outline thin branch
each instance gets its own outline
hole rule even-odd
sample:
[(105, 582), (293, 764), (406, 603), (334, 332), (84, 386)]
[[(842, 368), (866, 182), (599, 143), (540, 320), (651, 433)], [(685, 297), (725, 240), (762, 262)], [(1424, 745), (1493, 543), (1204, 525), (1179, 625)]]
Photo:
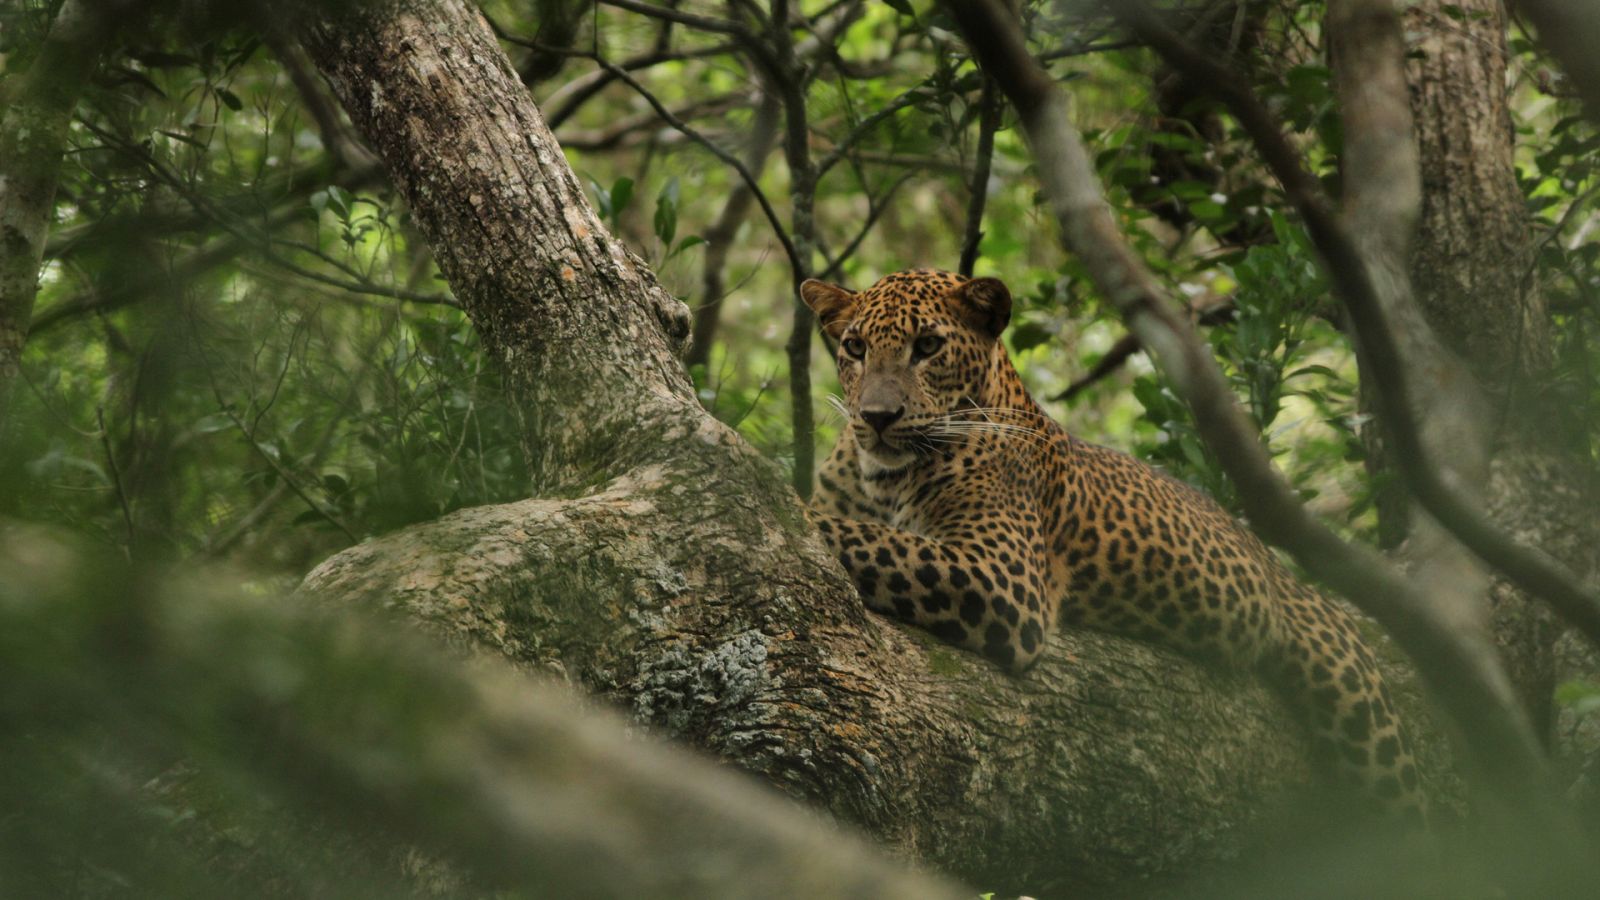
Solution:
[[(663, 118), (651, 109), (633, 115), (615, 120), (604, 128), (581, 132), (569, 130), (557, 136), (563, 148), (591, 151), (613, 149), (639, 132), (647, 130), (655, 132)], [(741, 91), (689, 101), (670, 114), (679, 121), (686, 122), (691, 119), (707, 117), (722, 117), (746, 104), (747, 95)], [(700, 140), (710, 140), (702, 135)]]
[(1039, 54), (1037, 58), (1040, 63), (1046, 63), (1065, 58), (1073, 58), (1103, 52), (1135, 48), (1143, 45), (1138, 40), (1116, 40), (1097, 42), (1090, 41), (1082, 42), (1074, 42), (1050, 51)]
[(864, 118), (840, 139), (829, 152), (821, 157), (815, 165), (815, 175), (819, 179), (844, 158), (852, 146), (877, 126), (905, 108), (925, 99), (927, 95), (918, 87), (901, 95), (874, 113)]
[[(378, 284), (364, 277), (354, 277), (347, 279), (336, 278), (301, 266), (268, 250), (263, 252), (262, 257), (268, 262), (305, 279), (352, 293), (382, 297), (427, 305), (441, 305), (459, 309), (461, 304), (449, 293), (425, 293)], [(297, 246), (304, 252), (309, 252), (329, 263), (335, 262), (324, 253), (309, 247)]]
[(792, 484), (801, 498), (809, 498), (812, 487), (815, 450), (810, 368), (811, 338), (816, 324), (812, 311), (799, 297), (800, 286), (810, 275), (816, 239), (814, 214), (815, 192), (823, 171), (812, 163), (809, 141), (809, 121), (803, 65), (799, 61), (788, 25), (788, 0), (772, 0), (772, 27), (769, 34), (774, 56), (769, 78), (784, 110), (784, 154), (790, 177), (791, 225), (798, 251), (791, 267), (793, 291), (790, 334), (785, 343), (789, 372), (793, 454)]
[[(617, 80), (611, 72), (600, 69), (569, 81), (545, 100), (542, 105), (550, 110), (545, 117), (547, 127), (555, 131), (587, 102)], [(636, 72), (667, 62), (711, 58), (728, 54), (737, 50), (739, 45), (732, 43), (723, 43), (695, 50), (651, 52), (622, 62), (617, 65), (627, 72)]]
[(320, 80), (305, 55), (303, 48), (288, 35), (278, 19), (268, 11), (264, 2), (253, 0), (249, 5), (251, 15), (271, 50), (289, 76), (303, 104), (312, 116), (325, 149), (342, 167), (354, 169), (372, 166), (377, 160), (349, 131), (339, 114), (337, 106), (327, 95)]
[(1169, 63), (1227, 104), (1255, 143), (1301, 217), (1348, 312), (1371, 368), (1371, 381), (1384, 386), (1379, 407), (1407, 485), (1422, 505), (1480, 559), (1503, 573), (1524, 592), (1541, 597), (1593, 644), (1600, 648), (1600, 599), (1564, 566), (1539, 550), (1521, 545), (1497, 527), (1429, 462), (1415, 414), (1407, 367), (1385, 320), (1383, 305), (1362, 252), (1331, 209), (1318, 181), (1304, 166), (1299, 155), (1274, 118), (1237, 73), (1190, 46), (1143, 3), (1115, 4), (1115, 12)]
[(213, 390), (221, 410), (236, 427), (258, 457), (271, 468), (281, 483), (285, 484), (311, 511), (344, 533), (352, 543), (360, 542), (360, 537), (340, 519), (308, 495), (292, 476), (256, 439), (250, 428), (223, 398), (220, 391), (213, 381)]
[[(1090, 370), (1070, 383), (1068, 387), (1053, 397), (1056, 402), (1068, 400), (1117, 371), (1127, 360), (1144, 349), (1144, 345), (1137, 335), (1131, 332), (1121, 336)], [(1236, 309), (1230, 299), (1213, 304), (1202, 311), (1190, 309), (1198, 326), (1213, 326), (1232, 320)]]
[(856, 252), (865, 238), (875, 226), (877, 222), (889, 207), (889, 203), (898, 189), (919, 173), (913, 172), (902, 173), (878, 198), (868, 197), (869, 206), (868, 211), (855, 235), (816, 277), (829, 281), (840, 276), (843, 267)]
[[(763, 47), (760, 38), (743, 25), (733, 21), (687, 13), (672, 7), (667, 7), (631, 0), (597, 0), (600, 4), (688, 26), (699, 31), (724, 34), (734, 37), (748, 48)], [(536, 49), (547, 50), (549, 48), (540, 47)]]
[[(726, 292), (724, 279), (728, 255), (737, 231), (746, 218), (754, 196), (747, 184), (741, 182), (733, 187), (722, 210), (713, 224), (703, 235), (706, 245), (703, 261), (701, 305), (695, 309), (691, 343), (685, 357), (685, 365), (706, 364), (720, 319), (722, 302)], [(759, 175), (775, 146), (782, 107), (776, 98), (764, 92), (758, 105), (751, 126), (751, 136), (743, 161), (753, 174)]]
[(96, 406), (96, 417), (99, 430), (98, 435), (112, 479), (112, 486), (120, 507), (126, 532), (126, 540), (122, 550), (125, 558), (131, 560), (133, 543), (135, 539), (135, 528), (120, 469), (110, 442), (103, 412), (103, 406)]
[(980, 241), (983, 235), (982, 224), (987, 197), (993, 157), (995, 136), (1001, 123), (1004, 106), (998, 89), (991, 78), (985, 78), (984, 85), (979, 101), (980, 107), (979, 137), (969, 189), (969, 200), (958, 272), (971, 278), (978, 257)]
[(674, 115), (643, 85), (622, 69), (598, 56), (590, 56), (596, 63), (635, 90), (648, 102), (662, 120), (732, 168), (751, 191), (789, 259), (792, 267), (802, 267), (800, 255), (777, 213), (760, 187), (753, 173), (736, 157), (720, 147)]

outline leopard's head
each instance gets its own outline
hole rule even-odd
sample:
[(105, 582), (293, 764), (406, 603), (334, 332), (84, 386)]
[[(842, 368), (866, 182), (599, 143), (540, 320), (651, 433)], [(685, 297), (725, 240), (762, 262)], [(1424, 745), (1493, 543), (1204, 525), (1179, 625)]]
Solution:
[(1012, 297), (1002, 282), (993, 278), (968, 279), (948, 272), (917, 270), (887, 276), (860, 293), (812, 279), (801, 285), (801, 297), (817, 315), (823, 331), (838, 343), (837, 366), (856, 444), (863, 452), (863, 465), (876, 470), (900, 470), (912, 464), (920, 454), (934, 448), (952, 417), (984, 396), (1000, 335), (1009, 321)]

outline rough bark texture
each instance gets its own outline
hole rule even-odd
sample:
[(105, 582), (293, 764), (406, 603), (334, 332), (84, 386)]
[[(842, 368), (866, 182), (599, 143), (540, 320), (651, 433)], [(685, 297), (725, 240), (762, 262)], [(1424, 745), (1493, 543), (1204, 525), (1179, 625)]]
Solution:
[[(1433, 330), (1457, 357), (1466, 361), (1488, 399), (1486, 449), (1491, 452), (1485, 500), (1493, 519), (1521, 542), (1541, 548), (1580, 573), (1595, 573), (1600, 536), (1594, 528), (1594, 477), (1564, 445), (1560, 402), (1547, 393), (1551, 363), (1551, 323), (1540, 288), (1531, 278), (1532, 233), (1513, 162), (1514, 141), (1506, 91), (1505, 12), (1499, 0), (1460, 3), (1425, 0), (1408, 10), (1408, 31), (1418, 38), (1408, 71), (1423, 183), (1421, 218), (1408, 265), (1418, 302)], [(1541, 735), (1548, 735), (1552, 720), (1551, 694), (1556, 681), (1553, 649), (1559, 630), (1546, 609), (1495, 578), (1489, 592), (1493, 631), (1508, 669)], [(1457, 6), (1465, 15), (1446, 15), (1445, 6)]]
[(4, 427), (8, 391), (16, 376), (31, 317), (46, 234), (52, 218), (55, 191), (68, 125), (81, 92), (97, 62), (106, 35), (95, 9), (80, 0), (64, 2), (27, 73), (21, 78), (0, 122), (0, 427)]
[(365, 606), (395, 608), (456, 642), (486, 644), (535, 671), (552, 671), (608, 698), (657, 730), (715, 753), (845, 821), (857, 823), (902, 852), (987, 887), (1049, 893), (1106, 886), (1118, 879), (1177, 871), (1239, 846), (1227, 830), (1243, 808), (1268, 802), (1286, 786), (1307, 777), (1297, 726), (1259, 686), (1221, 675), (1199, 674), (1186, 662), (1140, 644), (1081, 634), (1060, 634), (1042, 664), (1024, 679), (1011, 679), (979, 659), (866, 613), (854, 597), (821, 593), (834, 565), (824, 552), (750, 534), (742, 498), (708, 498), (699, 484), (661, 470), (640, 470), (579, 501), (536, 500), (468, 511), (343, 552), (308, 577), (309, 590)]
[(360, 131), (378, 150), (457, 296), (482, 334), (488, 352), (498, 355), (524, 419), (524, 445), (540, 492), (571, 491), (632, 468), (678, 457), (702, 416), (675, 352), (688, 335), (688, 310), (657, 284), (647, 266), (607, 234), (506, 58), (475, 12), (453, 4), (381, 3), (307, 33), (316, 61)]
[(533, 670), (553, 671), (628, 708), (640, 721), (711, 751), (915, 856), (989, 887), (1061, 892), (1192, 867), (1238, 850), (1241, 827), (1286, 786), (1307, 780), (1304, 739), (1286, 711), (1260, 688), (1138, 644), (1086, 633), (1057, 636), (1038, 669), (1021, 679), (866, 613), (842, 573), (816, 541), (780, 471), (697, 407), (670, 342), (686, 335), (685, 310), (656, 287), (649, 271), (603, 231), (507, 62), (474, 11), (457, 0), (416, 0), (371, 8), (355, 18), (324, 21), (307, 37), (314, 57), (360, 129), (389, 167), (463, 305), (506, 367), (526, 416), (525, 445), (538, 473), (537, 500), (464, 512), (347, 550), (311, 574), (306, 586), (330, 601), (399, 610), (454, 640), (489, 645)]

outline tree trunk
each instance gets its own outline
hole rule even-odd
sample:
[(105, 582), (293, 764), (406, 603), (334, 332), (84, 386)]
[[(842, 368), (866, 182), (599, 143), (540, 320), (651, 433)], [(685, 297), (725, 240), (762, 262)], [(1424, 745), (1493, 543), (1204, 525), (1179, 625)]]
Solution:
[[(1408, 71), (1423, 183), (1421, 215), (1408, 266), (1417, 300), (1435, 334), (1473, 372), (1487, 400), (1486, 449), (1491, 455), (1485, 501), (1494, 520), (1518, 541), (1544, 550), (1581, 574), (1596, 572), (1600, 540), (1595, 524), (1593, 479), (1561, 428), (1570, 419), (1553, 393), (1551, 321), (1534, 274), (1531, 225), (1513, 162), (1514, 138), (1506, 91), (1506, 17), (1500, 0), (1472, 0), (1462, 3), (1425, 0), (1407, 10), (1408, 33), (1419, 35)], [(1543, 604), (1531, 603), (1502, 579), (1493, 579), (1489, 592), (1493, 631), (1507, 667), (1541, 736), (1550, 736), (1555, 669), (1553, 649), (1560, 630)], [(1446, 15), (1446, 7), (1456, 7), (1462, 14)]]
[(476, 12), (459, 0), (404, 0), (325, 20), (306, 35), (314, 56), (359, 129), (378, 151), (426, 234), (455, 293), (506, 369), (524, 420), (524, 445), (536, 473), (536, 499), (463, 512), (352, 548), (310, 574), (306, 587), (329, 601), (398, 610), (452, 640), (495, 648), (532, 671), (553, 672), (630, 710), (637, 720), (720, 756), (915, 856), (988, 888), (1061, 892), (1197, 866), (1238, 852), (1242, 827), (1287, 786), (1306, 780), (1306, 742), (1289, 714), (1257, 684), (1207, 671), (1155, 648), (1105, 636), (1069, 632), (1054, 638), (1040, 666), (1024, 678), (1010, 678), (980, 659), (866, 613), (842, 572), (818, 543), (780, 470), (699, 408), (673, 352), (687, 331), (685, 309), (657, 287), (651, 273), (602, 229), (520, 83)]
[(68, 127), (78, 98), (99, 59), (106, 32), (91, 4), (70, 0), (63, 4), (27, 73), (18, 80), (0, 121), (0, 429), (5, 425), (8, 392), (18, 373), (38, 285), (41, 258), (54, 207), (55, 190)]

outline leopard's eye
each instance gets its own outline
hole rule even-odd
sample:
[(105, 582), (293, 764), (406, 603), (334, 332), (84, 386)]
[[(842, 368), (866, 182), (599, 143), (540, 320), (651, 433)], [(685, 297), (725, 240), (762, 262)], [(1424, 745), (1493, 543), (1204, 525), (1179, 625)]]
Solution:
[(922, 359), (932, 356), (942, 348), (945, 342), (945, 338), (938, 335), (924, 335), (916, 339), (913, 345), (913, 359)]
[(863, 359), (867, 349), (865, 342), (861, 339), (853, 336), (844, 339), (841, 345), (845, 352), (851, 357), (857, 359)]

